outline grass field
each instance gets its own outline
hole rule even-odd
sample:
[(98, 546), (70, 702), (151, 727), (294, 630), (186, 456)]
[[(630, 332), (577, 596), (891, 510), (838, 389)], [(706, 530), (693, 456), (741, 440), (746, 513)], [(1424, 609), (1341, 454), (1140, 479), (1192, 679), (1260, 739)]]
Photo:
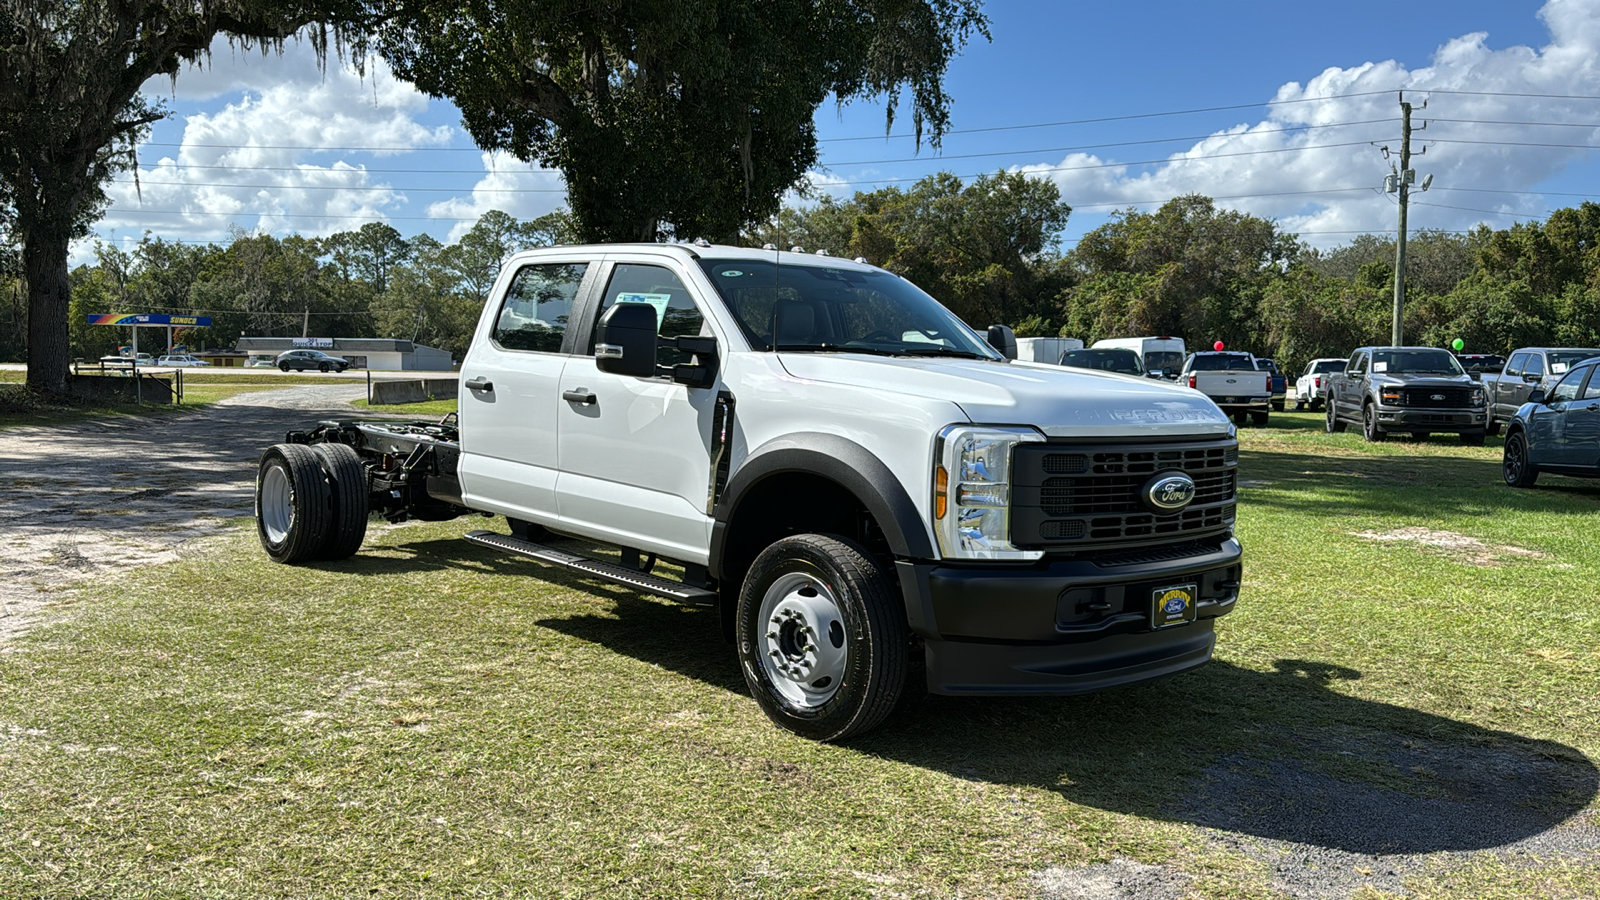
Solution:
[[(1240, 536), (1246, 547), (1246, 586), (1237, 611), (1220, 623), (1217, 660), (1192, 674), (1080, 698), (992, 700), (911, 697), (881, 730), (845, 746), (811, 744), (769, 726), (749, 696), (712, 611), (678, 607), (497, 555), (457, 539), (486, 520), (375, 527), (352, 560), (289, 570), (269, 563), (245, 528), (187, 559), (92, 589), (67, 605), (67, 616), (0, 649), (0, 897), (1032, 897), (1111, 864), (1159, 874), (1171, 897), (1600, 897), (1600, 851), (1562, 838), (1594, 826), (1600, 749), (1600, 620), (1595, 601), (1600, 484), (1547, 476), (1530, 492), (1499, 484), (1499, 446), (1463, 448), (1450, 439), (1365, 445), (1357, 434), (1324, 435), (1319, 415), (1290, 413), (1242, 434)], [(1333, 882), (1332, 894), (1303, 893), (1282, 875), (1286, 864)]]

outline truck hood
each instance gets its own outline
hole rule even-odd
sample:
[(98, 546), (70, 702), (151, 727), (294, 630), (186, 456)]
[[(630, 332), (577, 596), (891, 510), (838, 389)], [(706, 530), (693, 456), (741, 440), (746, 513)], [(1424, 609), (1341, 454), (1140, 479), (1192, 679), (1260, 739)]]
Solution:
[(1389, 385), (1423, 387), (1467, 386), (1478, 386), (1478, 382), (1467, 375), (1455, 376), (1416, 375), (1375, 373), (1370, 376), (1370, 382), (1375, 385)]
[(779, 362), (792, 377), (823, 383), (848, 385), (881, 393), (890, 404), (934, 400), (956, 403), (974, 423), (1033, 425), (1051, 437), (1163, 435), (1177, 433), (1228, 434), (1231, 428), (1229, 420), (1208, 398), (1184, 386), (1144, 378), (1044, 364), (944, 358), (888, 357), (830, 353), (779, 353)]

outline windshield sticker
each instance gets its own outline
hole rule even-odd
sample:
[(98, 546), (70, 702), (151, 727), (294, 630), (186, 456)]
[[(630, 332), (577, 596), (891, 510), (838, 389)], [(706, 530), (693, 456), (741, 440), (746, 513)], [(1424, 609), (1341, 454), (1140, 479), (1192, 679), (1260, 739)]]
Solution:
[(641, 293), (624, 292), (617, 295), (616, 303), (644, 303), (652, 306), (657, 313), (657, 327), (659, 331), (664, 319), (664, 315), (671, 299), (671, 294)]
[(1376, 361), (1373, 364), (1373, 371), (1379, 373), (1387, 372), (1389, 366), (1388, 362)]
[(1568, 368), (1567, 364), (1563, 362), (1556, 362), (1552, 361), (1550, 366), (1552, 374), (1562, 374), (1566, 372)]

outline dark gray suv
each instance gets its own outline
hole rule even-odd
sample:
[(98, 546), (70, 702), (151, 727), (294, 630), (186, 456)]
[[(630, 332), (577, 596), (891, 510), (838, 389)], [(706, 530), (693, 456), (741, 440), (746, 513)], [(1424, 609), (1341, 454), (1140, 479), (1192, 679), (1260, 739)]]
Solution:
[(316, 369), (323, 372), (334, 371), (343, 372), (351, 365), (347, 359), (330, 355), (318, 350), (297, 349), (283, 352), (276, 357), (275, 364), (282, 371)]

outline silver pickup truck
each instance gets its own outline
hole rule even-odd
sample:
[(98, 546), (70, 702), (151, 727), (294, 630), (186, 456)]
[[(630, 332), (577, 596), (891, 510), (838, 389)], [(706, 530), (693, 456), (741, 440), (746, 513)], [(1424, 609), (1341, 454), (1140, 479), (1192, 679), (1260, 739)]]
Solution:
[(1178, 381), (1206, 395), (1226, 414), (1232, 416), (1237, 424), (1242, 425), (1249, 419), (1257, 426), (1267, 425), (1272, 399), (1271, 373), (1257, 368), (1256, 358), (1249, 353), (1225, 351), (1204, 351), (1191, 354), (1186, 360)]
[(1525, 347), (1514, 350), (1501, 373), (1482, 373), (1479, 378), (1489, 402), (1488, 434), (1493, 435), (1500, 433), (1504, 423), (1509, 422), (1534, 389), (1543, 388), (1548, 392), (1572, 366), (1583, 360), (1600, 355), (1600, 349), (1586, 348)]

